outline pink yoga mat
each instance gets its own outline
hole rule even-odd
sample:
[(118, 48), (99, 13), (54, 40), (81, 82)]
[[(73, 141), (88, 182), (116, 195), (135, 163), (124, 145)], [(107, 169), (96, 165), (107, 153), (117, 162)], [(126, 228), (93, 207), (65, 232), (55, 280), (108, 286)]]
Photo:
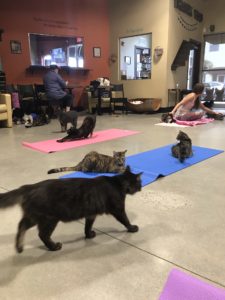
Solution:
[(180, 125), (193, 126), (197, 125), (206, 124), (214, 121), (214, 119), (212, 118), (201, 118), (201, 119), (193, 121), (186, 121), (176, 120), (176, 123)]
[(127, 136), (137, 134), (139, 133), (139, 131), (135, 131), (118, 129), (110, 129), (102, 131), (94, 132), (92, 137), (87, 139), (80, 140), (69, 142), (59, 143), (55, 141), (57, 140), (51, 140), (35, 142), (31, 143), (27, 142), (22, 142), (23, 145), (30, 148), (34, 150), (37, 150), (45, 153), (49, 153), (66, 150), (69, 149), (83, 146), (95, 143), (102, 142), (110, 140)]
[(225, 300), (225, 290), (221, 288), (218, 288), (201, 280), (174, 268), (170, 273), (163, 291), (160, 296), (159, 300)]

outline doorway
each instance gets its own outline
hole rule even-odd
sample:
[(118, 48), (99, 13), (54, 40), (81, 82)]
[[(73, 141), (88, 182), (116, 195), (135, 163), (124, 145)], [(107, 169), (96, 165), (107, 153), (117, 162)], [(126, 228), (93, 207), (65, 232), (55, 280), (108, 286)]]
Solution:
[(191, 49), (189, 53), (188, 64), (187, 84), (187, 90), (192, 90), (193, 86), (197, 83), (199, 82), (200, 66), (201, 47), (201, 43), (197, 41), (193, 40), (189, 40), (191, 41), (189, 42), (193, 44), (193, 48)]

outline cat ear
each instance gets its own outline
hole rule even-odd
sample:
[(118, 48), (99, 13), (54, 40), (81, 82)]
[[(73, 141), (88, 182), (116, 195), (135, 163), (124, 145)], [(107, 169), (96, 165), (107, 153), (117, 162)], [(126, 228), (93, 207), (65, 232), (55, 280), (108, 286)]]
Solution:
[(131, 173), (131, 170), (129, 165), (128, 165), (125, 170), (125, 173)]
[(143, 172), (141, 172), (135, 175), (138, 177), (136, 178), (141, 179), (141, 174), (142, 176)]

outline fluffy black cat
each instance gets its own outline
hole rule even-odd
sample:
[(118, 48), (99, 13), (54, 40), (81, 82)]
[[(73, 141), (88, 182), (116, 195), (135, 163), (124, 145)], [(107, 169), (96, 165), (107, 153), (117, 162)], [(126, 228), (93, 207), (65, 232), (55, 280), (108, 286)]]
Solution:
[(95, 238), (95, 233), (92, 229), (92, 227), (97, 215), (106, 214), (111, 214), (121, 223), (127, 228), (128, 232), (138, 232), (138, 226), (131, 224), (125, 212), (125, 199), (127, 194), (132, 195), (141, 190), (141, 173), (134, 175), (128, 166), (123, 173), (112, 177), (102, 176), (90, 179), (86, 178), (80, 178), (56, 179), (46, 180), (35, 184), (25, 185), (17, 189), (1, 194), (0, 195), (0, 208), (5, 208), (17, 204), (21, 206), (23, 213), (22, 219), (19, 223), (16, 239), (16, 249), (18, 253), (23, 252), (23, 242), (25, 233), (29, 228), (38, 225), (39, 237), (49, 250), (53, 251), (60, 250), (63, 245), (58, 242), (56, 243), (50, 238), (59, 221), (68, 222), (80, 219), (85, 217), (85, 234), (86, 238)]
[(72, 124), (72, 126), (76, 128), (77, 124), (77, 121), (78, 115), (76, 111), (69, 111), (67, 112), (61, 111), (59, 112), (58, 113), (58, 119), (61, 125), (61, 131), (64, 132), (67, 130), (67, 124)]
[(172, 146), (171, 150), (174, 157), (178, 158), (181, 163), (184, 162), (185, 159), (192, 156), (193, 155), (192, 146), (192, 142), (188, 135), (182, 131), (179, 131), (179, 132), (176, 139), (179, 141), (177, 144)]
[(90, 136), (92, 136), (94, 128), (95, 128), (96, 120), (96, 115), (92, 116), (86, 116), (82, 124), (79, 128), (73, 127), (70, 128), (67, 132), (68, 135), (61, 139), (57, 140), (57, 142), (63, 143), (61, 142), (72, 141), (87, 138)]

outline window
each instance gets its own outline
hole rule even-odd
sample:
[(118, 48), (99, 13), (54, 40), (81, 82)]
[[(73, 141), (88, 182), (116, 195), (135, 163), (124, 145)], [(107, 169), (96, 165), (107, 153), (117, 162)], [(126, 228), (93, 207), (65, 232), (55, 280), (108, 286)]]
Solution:
[(209, 47), (209, 51), (212, 52), (219, 51), (219, 45), (217, 44), (210, 44)]
[(30, 52), (31, 66), (48, 66), (52, 64), (56, 64), (62, 67), (84, 68), (83, 38), (81, 37), (54, 36), (52, 35), (38, 34), (30, 33), (28, 35), (30, 48)]
[(124, 80), (141, 79), (151, 79), (151, 72), (152, 68), (151, 61), (151, 53), (152, 35), (150, 34), (146, 34), (134, 36), (120, 38), (120, 79)]
[(202, 74), (202, 81), (207, 87), (221, 89), (224, 87), (225, 83), (225, 58), (224, 54), (225, 50), (225, 33), (221, 33), (219, 34), (215, 34), (205, 35), (204, 38), (204, 54)]

